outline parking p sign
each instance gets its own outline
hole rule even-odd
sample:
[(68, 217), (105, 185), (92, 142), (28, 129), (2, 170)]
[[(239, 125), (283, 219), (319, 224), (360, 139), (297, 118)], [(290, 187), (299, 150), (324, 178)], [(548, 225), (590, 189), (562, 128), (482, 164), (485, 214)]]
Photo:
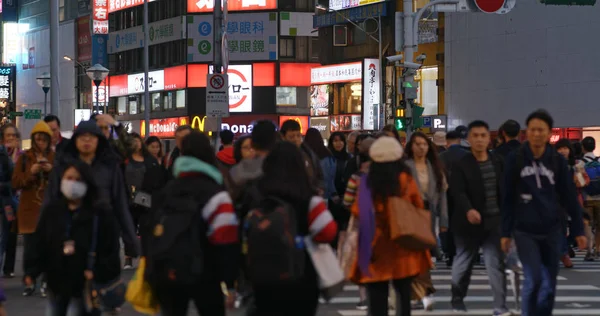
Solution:
[(422, 117), (423, 121), (423, 127), (425, 127), (430, 128), (432, 132), (443, 131), (445, 132), (447, 129), (447, 116), (445, 115), (435, 115), (433, 116), (424, 116)]

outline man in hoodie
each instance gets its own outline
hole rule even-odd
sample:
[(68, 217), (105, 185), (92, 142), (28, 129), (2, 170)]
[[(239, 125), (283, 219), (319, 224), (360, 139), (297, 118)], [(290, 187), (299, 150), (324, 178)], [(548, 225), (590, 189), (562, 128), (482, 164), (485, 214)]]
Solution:
[(514, 120), (507, 120), (500, 128), (504, 142), (498, 147), (494, 151), (494, 153), (500, 156), (505, 160), (509, 154), (520, 147), (521, 145), (518, 139), (521, 132), (521, 128), (519, 123)]
[(553, 118), (545, 110), (538, 110), (527, 116), (527, 141), (518, 149), (509, 155), (505, 163), (504, 201), (501, 205), (502, 213), (502, 247), (505, 252), (509, 251), (513, 237), (515, 239), (518, 255), (521, 261), (525, 278), (522, 293), (522, 316), (551, 316), (553, 310), (561, 252), (559, 246), (563, 240), (562, 231), (563, 207), (567, 210), (572, 220), (571, 232), (575, 237), (580, 249), (586, 249), (586, 237), (584, 237), (581, 206), (578, 201), (574, 182), (568, 168), (566, 160), (553, 149), (549, 142), (553, 125)]
[(324, 180), (324, 175), (320, 165), (319, 159), (311, 149), (303, 143), (300, 124), (294, 120), (287, 120), (282, 125), (280, 131), (284, 140), (294, 144), (301, 149), (309, 177), (314, 188), (318, 189), (320, 193), (324, 192), (325, 181)]
[(99, 190), (100, 198), (106, 199), (111, 204), (116, 223), (119, 223), (126, 248), (131, 249), (131, 257), (137, 257), (140, 253), (140, 246), (128, 206), (129, 202), (125, 186), (125, 180), (120, 168), (120, 158), (111, 148), (108, 140), (93, 120), (81, 122), (75, 131), (70, 142), (57, 162), (49, 178), (48, 186), (45, 192), (44, 205), (60, 194), (61, 177), (68, 162), (72, 160), (80, 160), (91, 165)]
[(219, 133), (220, 139), (223, 147), (217, 154), (216, 156), (220, 164), (228, 169), (235, 165), (236, 161), (234, 157), (234, 148), (233, 144), (234, 140), (234, 133), (229, 130), (224, 130)]

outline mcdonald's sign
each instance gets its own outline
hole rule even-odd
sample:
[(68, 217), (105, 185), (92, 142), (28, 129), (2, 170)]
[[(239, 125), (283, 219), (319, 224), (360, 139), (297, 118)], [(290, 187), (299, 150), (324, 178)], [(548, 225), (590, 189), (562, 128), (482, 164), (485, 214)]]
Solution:
[[(180, 126), (187, 125), (188, 117), (177, 117), (173, 118), (156, 119), (150, 120), (150, 136), (156, 136), (160, 138), (174, 138), (176, 129)], [(142, 137), (146, 137), (145, 132), (145, 122), (143, 119), (140, 123), (140, 131)]]
[(307, 116), (280, 116), (279, 121), (279, 125), (281, 126), (285, 121), (289, 120), (293, 120), (298, 122), (300, 126), (302, 135), (305, 135), (309, 126), (309, 117)]
[(207, 116), (200, 118), (200, 116), (194, 116), (192, 119), (191, 126), (192, 128), (201, 132), (204, 132), (205, 130), (205, 124)]

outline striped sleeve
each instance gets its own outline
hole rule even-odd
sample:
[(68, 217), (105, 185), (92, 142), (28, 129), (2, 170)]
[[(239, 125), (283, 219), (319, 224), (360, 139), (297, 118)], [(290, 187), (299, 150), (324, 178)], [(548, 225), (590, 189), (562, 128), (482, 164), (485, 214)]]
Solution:
[(335, 239), (337, 232), (337, 225), (333, 218), (324, 201), (320, 196), (313, 196), (310, 202), (308, 217), (309, 231), (315, 242), (326, 243), (333, 241)]
[(238, 243), (238, 229), (239, 223), (233, 207), (232, 201), (229, 195), (226, 191), (221, 191), (212, 197), (203, 208), (202, 213), (203, 218), (206, 223), (208, 228), (207, 232), (207, 236), (210, 242), (217, 245)]
[(347, 185), (346, 190), (344, 195), (343, 204), (346, 208), (348, 208), (354, 203), (358, 186), (360, 181), (360, 177), (356, 174), (353, 174), (349, 180)]

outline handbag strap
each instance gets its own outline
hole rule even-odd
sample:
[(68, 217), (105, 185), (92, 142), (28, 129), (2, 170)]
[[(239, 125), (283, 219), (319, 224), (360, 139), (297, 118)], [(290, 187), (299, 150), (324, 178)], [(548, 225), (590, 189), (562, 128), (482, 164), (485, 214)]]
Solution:
[(93, 271), (94, 265), (95, 267), (96, 257), (96, 251), (98, 239), (98, 215), (94, 215), (93, 222), (92, 240), (90, 250), (88, 253), (87, 268), (87, 270)]

